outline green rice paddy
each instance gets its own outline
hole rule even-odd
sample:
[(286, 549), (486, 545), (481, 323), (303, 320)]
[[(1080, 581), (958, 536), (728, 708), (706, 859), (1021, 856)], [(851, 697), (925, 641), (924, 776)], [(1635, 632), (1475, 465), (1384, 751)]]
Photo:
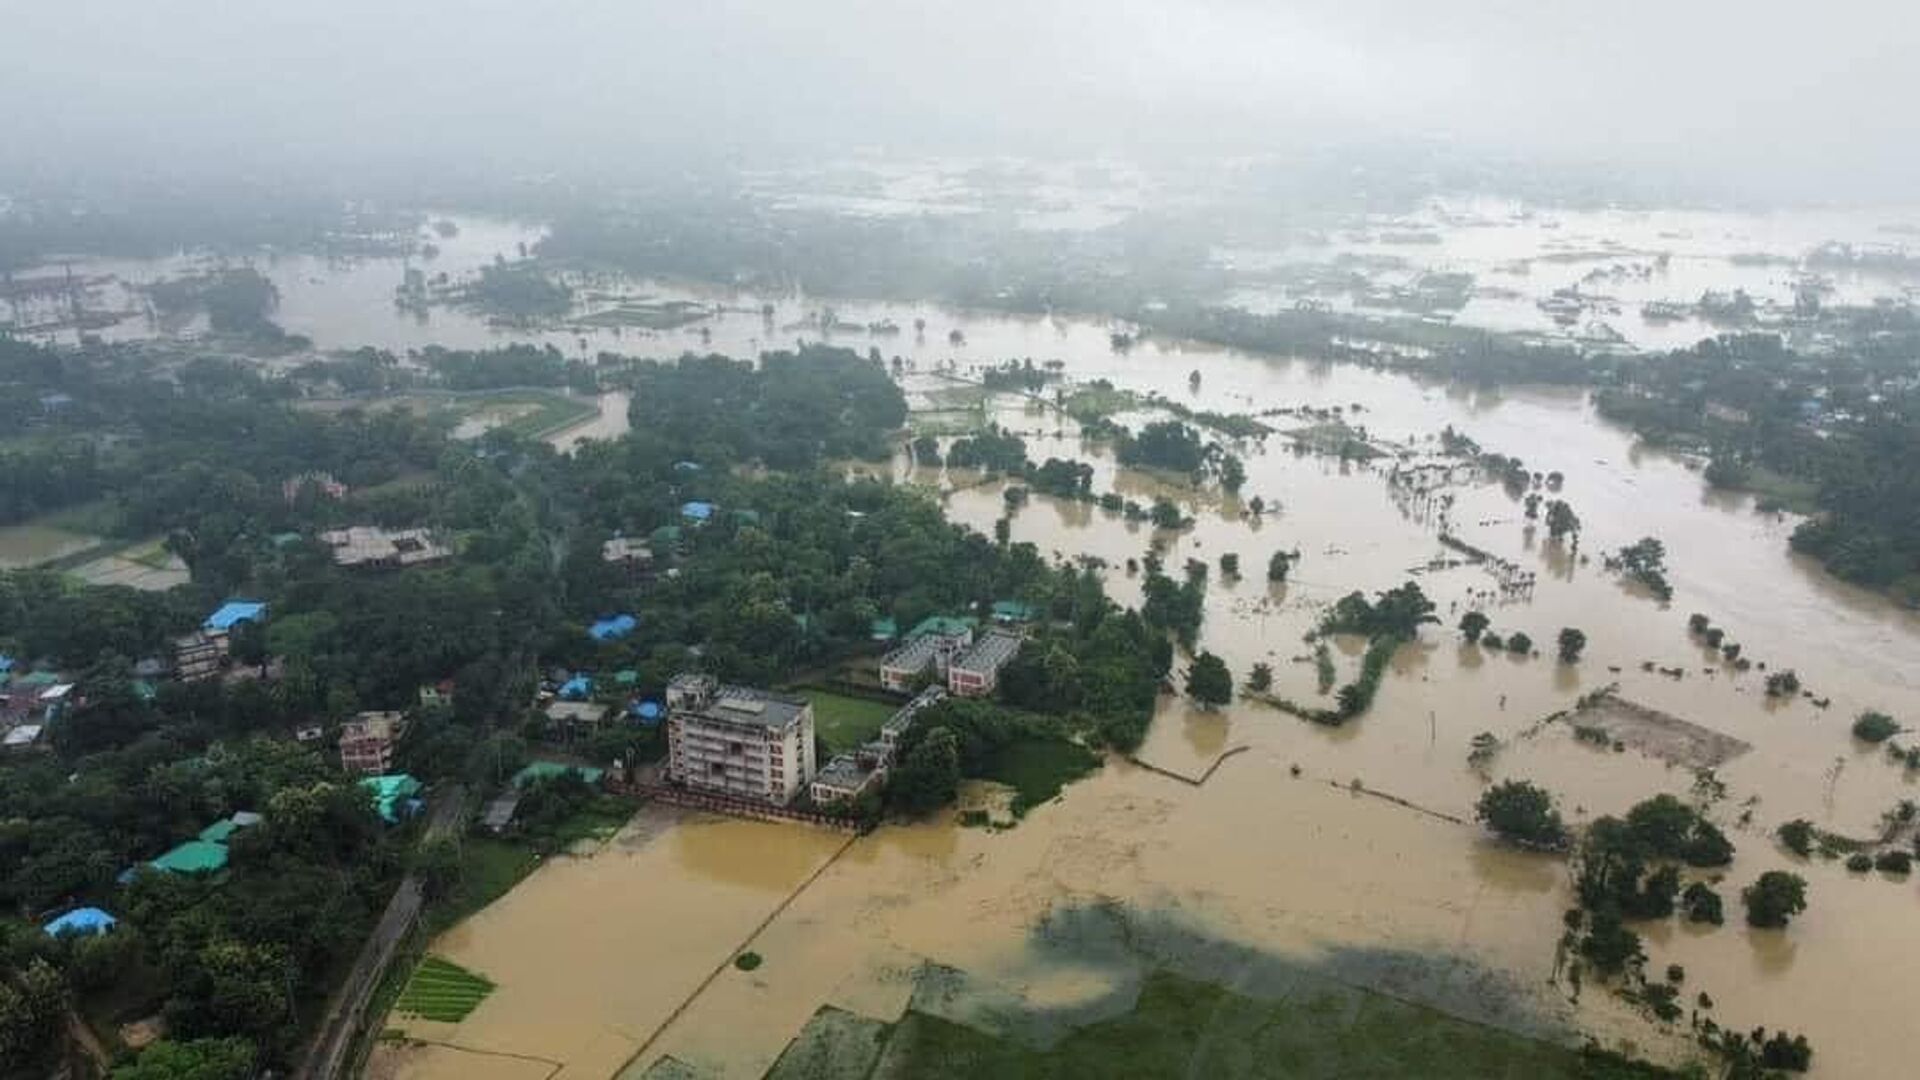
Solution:
[(428, 956), (421, 960), (396, 1002), (395, 1008), (400, 1014), (440, 1022), (455, 1023), (461, 1021), (493, 991), (494, 983), (441, 958)]

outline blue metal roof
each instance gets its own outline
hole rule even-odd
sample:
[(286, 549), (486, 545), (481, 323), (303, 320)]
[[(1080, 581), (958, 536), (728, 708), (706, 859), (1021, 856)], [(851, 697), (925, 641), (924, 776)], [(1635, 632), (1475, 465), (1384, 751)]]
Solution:
[(265, 618), (268, 605), (264, 602), (241, 600), (230, 600), (208, 617), (204, 624), (205, 629), (220, 631), (227, 631), (240, 622), (247, 621), (257, 621)]
[(571, 700), (584, 700), (592, 694), (592, 680), (587, 674), (576, 674), (561, 686), (558, 692), (561, 698)]
[(709, 520), (717, 509), (713, 503), (702, 501), (690, 501), (683, 504), (681, 508), (682, 517), (692, 521), (701, 522)]
[(111, 930), (118, 922), (114, 916), (96, 907), (84, 907), (70, 911), (42, 926), (46, 934), (56, 938), (65, 935), (78, 935), (93, 934)]
[(633, 704), (630, 708), (630, 712), (645, 724), (656, 724), (660, 719), (663, 711), (660, 703), (653, 701), (642, 701)]
[(603, 642), (614, 640), (627, 636), (637, 627), (637, 618), (630, 614), (622, 613), (607, 619), (598, 620), (590, 626), (588, 632), (595, 640)]

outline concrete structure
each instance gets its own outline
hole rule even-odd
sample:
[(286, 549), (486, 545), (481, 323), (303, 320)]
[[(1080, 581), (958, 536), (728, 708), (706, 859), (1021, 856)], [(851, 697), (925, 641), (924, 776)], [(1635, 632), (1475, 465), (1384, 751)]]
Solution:
[(365, 775), (379, 775), (389, 773), (393, 765), (396, 745), (406, 728), (405, 716), (397, 712), (362, 712), (354, 719), (343, 724), (339, 744), (341, 765), (345, 771)]
[(855, 798), (876, 787), (885, 777), (891, 764), (891, 748), (886, 744), (876, 741), (865, 744), (854, 752), (837, 754), (814, 777), (809, 790), (813, 803), (823, 806)]
[(880, 741), (888, 747), (890, 755), (894, 750), (900, 738), (911, 726), (918, 714), (926, 708), (943, 700), (948, 696), (946, 690), (939, 686), (929, 686), (883, 724), (880, 734)]
[(369, 526), (355, 526), (323, 532), (319, 538), (331, 548), (334, 563), (349, 567), (401, 568), (429, 563), (449, 557), (452, 553), (450, 549), (436, 542), (427, 529), (390, 530)]
[(948, 671), (948, 687), (956, 696), (973, 697), (990, 695), (996, 688), (999, 672), (1018, 652), (1024, 639), (1018, 633), (996, 628), (984, 632), (968, 651), (952, 661)]
[(925, 708), (947, 698), (947, 690), (938, 686), (929, 686), (883, 724), (879, 739), (864, 744), (854, 752), (837, 754), (819, 772), (809, 789), (814, 804), (824, 806), (858, 797), (884, 779), (897, 758), (899, 740)]
[(668, 775), (672, 782), (696, 791), (785, 805), (814, 779), (814, 719), (811, 705), (803, 699), (746, 687), (723, 685), (709, 675), (677, 675), (667, 688), (669, 754)]
[(345, 498), (349, 490), (347, 485), (337, 480), (331, 473), (314, 471), (292, 476), (283, 481), (283, 498), (289, 505), (296, 502), (302, 490), (310, 487), (321, 496), (336, 501)]
[(217, 675), (230, 647), (227, 634), (210, 634), (204, 631), (198, 631), (175, 639), (173, 643), (175, 676), (183, 681), (195, 681)]
[(956, 620), (929, 619), (916, 626), (905, 643), (886, 654), (881, 663), (879, 673), (882, 686), (892, 693), (914, 693), (919, 681), (930, 672), (935, 681), (946, 681), (951, 661), (969, 649), (975, 641), (971, 624)]
[(619, 565), (625, 568), (630, 577), (640, 578), (651, 574), (655, 559), (652, 549), (647, 543), (630, 538), (617, 536), (604, 542), (602, 548), (602, 560), (608, 563)]

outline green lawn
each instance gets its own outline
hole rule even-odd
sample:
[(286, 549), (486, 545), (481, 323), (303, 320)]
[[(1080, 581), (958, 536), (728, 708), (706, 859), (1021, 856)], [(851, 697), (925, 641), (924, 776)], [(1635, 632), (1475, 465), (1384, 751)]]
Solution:
[[(933, 1080), (993, 1077), (997, 1080), (1047, 1080), (1180, 1077), (1237, 1078), (1420, 1078), (1424, 1080), (1660, 1080), (1678, 1075), (1666, 1070), (1527, 1038), (1359, 989), (1316, 981), (1282, 1002), (1244, 997), (1220, 987), (1158, 971), (1146, 979), (1133, 1012), (1076, 1030), (1048, 1051), (1037, 1049), (918, 1011), (909, 1011), (898, 1023), (873, 1029), (848, 1025), (845, 1017), (816, 1016), (768, 1075), (773, 1080), (865, 1075), (876, 1080)], [(825, 1038), (813, 1032), (815, 1022), (836, 1026)], [(874, 1041), (883, 1045), (869, 1072)]]
[(1057, 738), (1031, 738), (1013, 741), (995, 755), (985, 771), (985, 778), (1014, 787), (1017, 793), (1012, 808), (1016, 816), (1024, 814), (1026, 810), (1050, 801), (1067, 785), (1097, 769), (1100, 763), (1098, 756), (1079, 744)]
[(493, 991), (494, 985), (488, 980), (438, 957), (428, 956), (420, 961), (394, 1006), (399, 1013), (442, 1022), (457, 1022), (463, 1019)]
[(471, 836), (461, 840), (459, 877), (450, 894), (429, 909), (425, 921), (430, 936), (454, 925), (503, 896), (539, 865), (537, 853), (526, 845), (504, 840)]
[(826, 691), (802, 690), (802, 694), (813, 706), (817, 734), (836, 752), (854, 749), (863, 743), (877, 738), (882, 725), (897, 711), (897, 707), (887, 703), (851, 697)]

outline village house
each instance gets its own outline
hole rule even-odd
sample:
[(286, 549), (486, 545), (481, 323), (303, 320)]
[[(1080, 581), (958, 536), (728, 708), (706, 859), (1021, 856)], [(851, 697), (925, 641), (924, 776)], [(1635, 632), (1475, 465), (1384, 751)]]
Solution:
[(397, 742), (405, 732), (406, 724), (403, 714), (396, 712), (362, 712), (354, 720), (343, 723), (339, 743), (341, 766), (347, 772), (365, 775), (381, 775), (389, 772), (393, 766)]
[(330, 472), (307, 472), (290, 477), (283, 481), (283, 498), (290, 505), (296, 502), (302, 490), (310, 488), (325, 498), (336, 501), (344, 498), (349, 490), (347, 486), (336, 479)]
[(641, 580), (651, 576), (654, 566), (654, 556), (649, 544), (630, 538), (617, 536), (604, 542), (602, 546), (602, 558), (604, 562), (619, 566), (624, 569), (630, 579)]
[(320, 533), (320, 539), (331, 548), (333, 561), (342, 567), (401, 568), (431, 563), (451, 556), (451, 550), (435, 541), (428, 530), (420, 528), (393, 530), (370, 526), (354, 526)]
[(226, 634), (212, 634), (202, 630), (173, 639), (173, 666), (175, 677), (182, 681), (191, 682), (211, 677), (218, 674), (228, 653), (229, 639)]
[(999, 672), (1018, 652), (1023, 640), (1019, 633), (994, 627), (984, 632), (969, 650), (949, 663), (948, 686), (953, 694), (964, 697), (986, 696), (996, 690)]
[(668, 716), (668, 776), (672, 782), (696, 791), (785, 805), (815, 777), (813, 711), (807, 700), (753, 688), (721, 684), (711, 676), (683, 674), (669, 682), (666, 697)]

